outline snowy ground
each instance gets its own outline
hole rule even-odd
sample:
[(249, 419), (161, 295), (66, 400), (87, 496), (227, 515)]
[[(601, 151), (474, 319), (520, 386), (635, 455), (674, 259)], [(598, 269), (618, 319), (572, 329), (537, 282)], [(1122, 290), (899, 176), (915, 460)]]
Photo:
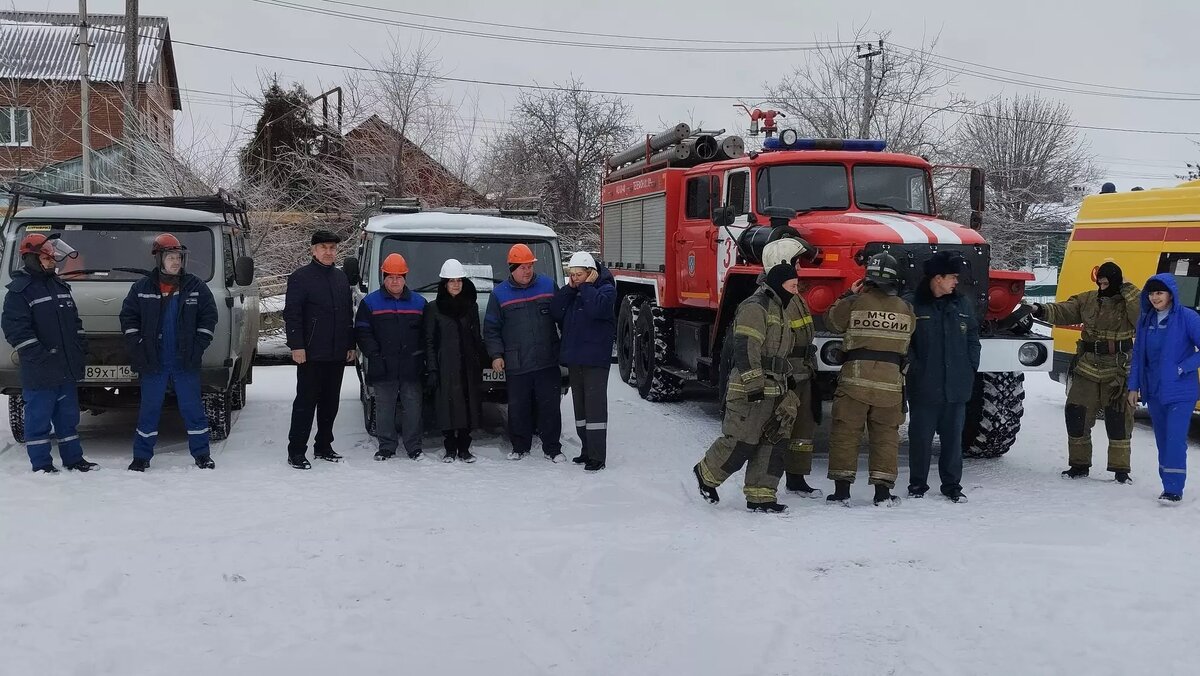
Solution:
[[(493, 432), (478, 443), (476, 465), (371, 461), (374, 445), (362, 430), (354, 376), (348, 370), (336, 446), (349, 459), (298, 473), (283, 464), (294, 370), (260, 367), (230, 439), (215, 448), (216, 471), (193, 469), (178, 422), (166, 426), (151, 472), (127, 473), (132, 413), (85, 418), (86, 455), (104, 466), (103, 472), (47, 477), (30, 473), (22, 446), (0, 437), (0, 674), (289, 674), (755, 674), (1193, 674), (1198, 670), (1194, 638), (1200, 596), (1198, 506), (1190, 496), (1177, 508), (1161, 508), (1151, 432), (1141, 425), (1134, 436), (1135, 486), (1116, 486), (1103, 471), (1076, 483), (1057, 478), (1065, 463), (1061, 386), (1040, 375), (1030, 378), (1025, 425), (1016, 448), (1003, 460), (968, 462), (965, 482), (970, 504), (908, 500), (893, 509), (871, 507), (861, 480), (851, 510), (788, 496), (790, 519), (745, 513), (738, 475), (722, 488), (723, 502), (715, 508), (694, 498), (689, 471), (720, 427), (712, 399), (665, 405), (647, 404), (614, 378), (611, 388), (610, 467), (596, 476), (535, 457), (516, 464), (502, 459), (509, 447)], [(826, 489), (824, 456), (818, 456), (817, 484)]]

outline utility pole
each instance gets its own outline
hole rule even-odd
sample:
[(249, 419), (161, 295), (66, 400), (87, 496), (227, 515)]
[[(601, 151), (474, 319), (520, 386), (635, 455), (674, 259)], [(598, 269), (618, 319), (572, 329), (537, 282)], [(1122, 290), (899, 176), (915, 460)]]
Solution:
[(89, 106), (89, 67), (88, 63), (89, 51), (87, 24), (87, 0), (79, 0), (80, 25), (78, 38), (81, 94), (81, 132), (82, 186), (84, 195), (91, 195), (91, 160)]
[(128, 189), (132, 193), (135, 182), (136, 166), (135, 139), (138, 126), (137, 114), (138, 68), (137, 50), (138, 46), (138, 0), (126, 0), (125, 29), (124, 77), (123, 86), (124, 102), (123, 123), (124, 157)]
[(864, 70), (862, 113), (859, 128), (859, 138), (867, 139), (870, 131), (870, 121), (873, 110), (873, 96), (872, 83), (873, 65), (872, 58), (883, 55), (883, 41), (881, 37), (878, 41), (877, 46), (870, 43), (861, 44), (856, 46), (857, 59), (865, 59)]

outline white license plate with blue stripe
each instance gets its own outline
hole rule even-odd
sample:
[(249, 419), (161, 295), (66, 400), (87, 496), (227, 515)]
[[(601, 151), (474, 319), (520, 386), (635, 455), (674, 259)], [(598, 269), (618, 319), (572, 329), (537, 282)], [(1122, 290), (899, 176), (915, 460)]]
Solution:
[(85, 367), (85, 374), (84, 381), (103, 381), (107, 382), (118, 381), (131, 381), (136, 378), (136, 374), (129, 365), (102, 366), (98, 365), (89, 365)]

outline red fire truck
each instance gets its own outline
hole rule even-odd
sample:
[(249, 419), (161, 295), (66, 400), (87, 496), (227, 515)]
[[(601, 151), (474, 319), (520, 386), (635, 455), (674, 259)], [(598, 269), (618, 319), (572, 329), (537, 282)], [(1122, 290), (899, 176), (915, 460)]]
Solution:
[(611, 158), (602, 191), (602, 258), (614, 274), (618, 287), (617, 346), (619, 375), (649, 401), (678, 400), (687, 381), (724, 389), (730, 360), (722, 357), (731, 342), (730, 324), (738, 304), (756, 289), (762, 246), (790, 228), (820, 250), (801, 272), (802, 292), (815, 317), (818, 329), (815, 358), (822, 397), (832, 398), (842, 358), (840, 337), (825, 331), (821, 317), (844, 290), (863, 275), (866, 258), (885, 250), (900, 262), (908, 289), (920, 280), (923, 262), (937, 251), (952, 250), (968, 260), (971, 273), (960, 277), (959, 291), (975, 299), (982, 321), (982, 355), (964, 434), (964, 451), (972, 457), (998, 457), (1009, 450), (1019, 430), (1024, 398), (1024, 371), (1049, 371), (1052, 340), (1000, 325), (1019, 303), (1032, 273), (990, 269), (990, 247), (977, 229), (982, 222), (984, 175), (971, 169), (972, 228), (938, 218), (930, 164), (922, 157), (886, 152), (883, 140), (797, 139), (795, 131), (767, 128), (762, 152), (742, 153), (742, 139), (693, 130), (681, 124)]

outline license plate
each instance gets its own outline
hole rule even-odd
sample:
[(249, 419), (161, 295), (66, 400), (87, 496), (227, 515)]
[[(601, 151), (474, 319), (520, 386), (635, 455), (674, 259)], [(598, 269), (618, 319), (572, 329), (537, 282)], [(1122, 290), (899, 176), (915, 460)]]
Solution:
[(483, 378), (484, 382), (504, 382), (507, 380), (504, 372), (491, 369), (485, 369), (483, 373)]
[(108, 366), (90, 365), (85, 367), (85, 381), (131, 381), (135, 379), (135, 375), (130, 366), (126, 365)]

